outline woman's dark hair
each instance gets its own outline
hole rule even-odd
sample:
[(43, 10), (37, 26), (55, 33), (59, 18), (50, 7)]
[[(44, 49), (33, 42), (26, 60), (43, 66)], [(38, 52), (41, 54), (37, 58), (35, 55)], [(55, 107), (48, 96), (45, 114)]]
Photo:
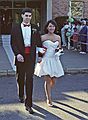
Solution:
[(56, 24), (55, 20), (49, 20), (46, 24), (44, 28), (44, 32), (47, 33), (48, 33), (48, 32), (47, 28), (50, 23), (55, 26), (55, 30), (54, 33), (58, 32), (57, 31), (57, 22)]
[(21, 13), (21, 14), (25, 14), (25, 12), (27, 12), (32, 13), (32, 9), (30, 8), (24, 8)]

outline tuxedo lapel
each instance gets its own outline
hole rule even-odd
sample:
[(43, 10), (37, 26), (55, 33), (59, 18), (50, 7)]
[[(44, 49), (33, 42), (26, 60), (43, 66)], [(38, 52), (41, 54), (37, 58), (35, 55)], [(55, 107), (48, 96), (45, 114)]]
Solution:
[(22, 38), (22, 42), (24, 46), (24, 44), (23, 33), (22, 32), (21, 23), (19, 26), (20, 32)]
[(31, 47), (33, 44), (33, 40), (32, 37), (33, 39), (33, 35), (32, 24), (31, 26)]

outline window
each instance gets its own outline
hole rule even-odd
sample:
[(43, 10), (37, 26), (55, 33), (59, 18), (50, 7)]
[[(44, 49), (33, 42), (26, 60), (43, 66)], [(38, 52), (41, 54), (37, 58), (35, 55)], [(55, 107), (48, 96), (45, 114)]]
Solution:
[(18, 1), (14, 1), (14, 8), (24, 8), (25, 6), (25, 1), (21, 1), (21, 2)]
[(12, 2), (10, 1), (1, 1), (0, 3), (0, 7), (3, 8), (8, 7), (8, 8), (12, 7)]
[(83, 18), (83, 14), (84, 2), (79, 1), (81, 2), (77, 1), (72, 1), (71, 4), (71, 8), (72, 16), (75, 18)]

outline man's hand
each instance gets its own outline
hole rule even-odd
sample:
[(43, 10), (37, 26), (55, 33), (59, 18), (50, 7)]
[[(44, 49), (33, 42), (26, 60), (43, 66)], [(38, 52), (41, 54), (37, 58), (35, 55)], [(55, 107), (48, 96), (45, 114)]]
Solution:
[(24, 62), (24, 59), (22, 55), (20, 54), (17, 55), (17, 60), (20, 62)]

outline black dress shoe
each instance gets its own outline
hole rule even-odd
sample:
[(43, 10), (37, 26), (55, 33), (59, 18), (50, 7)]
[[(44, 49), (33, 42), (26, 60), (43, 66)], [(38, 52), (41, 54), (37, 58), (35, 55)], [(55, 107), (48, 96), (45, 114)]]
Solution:
[(32, 108), (33, 107), (25, 106), (27, 111), (31, 114), (35, 113), (34, 112)]
[(20, 98), (19, 97), (19, 102), (24, 103), (24, 97)]

